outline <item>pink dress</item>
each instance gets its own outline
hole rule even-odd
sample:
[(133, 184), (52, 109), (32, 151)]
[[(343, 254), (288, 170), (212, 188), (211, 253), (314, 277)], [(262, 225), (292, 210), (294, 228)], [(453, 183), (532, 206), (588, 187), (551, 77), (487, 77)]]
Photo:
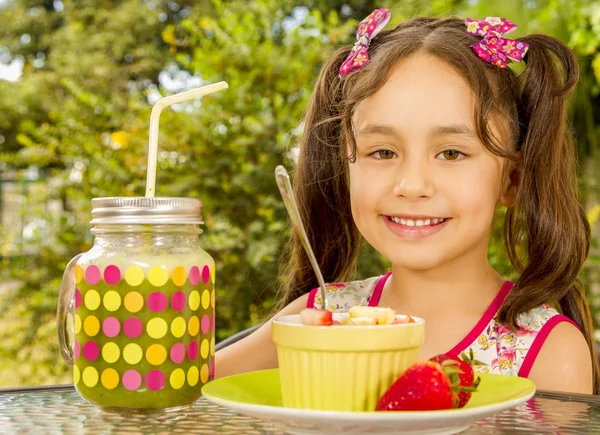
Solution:
[[(550, 305), (544, 305), (521, 314), (518, 318), (519, 331), (514, 332), (497, 322), (496, 315), (506, 297), (514, 285), (511, 281), (506, 281), (479, 321), (462, 340), (446, 353), (457, 356), (472, 349), (476, 360), (483, 364), (473, 366), (477, 372), (527, 377), (544, 342), (551, 330), (560, 322), (568, 322), (578, 327), (571, 319), (561, 314)], [(326, 295), (330, 311), (335, 312), (347, 312), (353, 305), (377, 306), (385, 283), (392, 273), (381, 276), (347, 283), (331, 284), (326, 287)], [(317, 289), (313, 289), (309, 295), (307, 307), (321, 307), (322, 300)]]

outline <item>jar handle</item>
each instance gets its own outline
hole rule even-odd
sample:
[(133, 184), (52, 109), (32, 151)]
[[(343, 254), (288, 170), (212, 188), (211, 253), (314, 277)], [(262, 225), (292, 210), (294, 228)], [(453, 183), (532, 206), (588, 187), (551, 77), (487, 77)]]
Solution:
[(76, 281), (75, 272), (75, 267), (79, 258), (82, 254), (77, 254), (67, 265), (64, 272), (61, 283), (57, 311), (57, 326), (59, 347), (61, 355), (64, 360), (68, 365), (73, 366), (74, 360), (72, 347), (68, 344), (67, 323), (67, 316), (68, 312), (74, 315), (73, 300), (73, 292), (75, 288)]

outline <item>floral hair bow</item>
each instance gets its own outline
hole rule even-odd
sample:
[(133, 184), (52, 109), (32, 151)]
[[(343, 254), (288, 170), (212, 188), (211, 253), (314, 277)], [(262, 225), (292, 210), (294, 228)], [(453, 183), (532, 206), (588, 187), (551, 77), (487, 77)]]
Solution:
[(339, 69), (340, 78), (346, 75), (362, 68), (367, 65), (370, 61), (368, 53), (368, 49), (370, 42), (385, 26), (389, 21), (391, 17), (391, 12), (384, 8), (380, 8), (373, 11), (369, 16), (359, 23), (357, 34), (357, 40), (350, 53)]
[(483, 36), (482, 40), (472, 45), (473, 49), (480, 58), (489, 63), (497, 66), (501, 68), (506, 68), (509, 59), (518, 62), (522, 61), (530, 45), (520, 41), (504, 38), (503, 35), (513, 31), (518, 27), (515, 24), (505, 18), (491, 17), (487, 17), (483, 20), (475, 20), (467, 18), (465, 22), (467, 28), (466, 32), (474, 35)]

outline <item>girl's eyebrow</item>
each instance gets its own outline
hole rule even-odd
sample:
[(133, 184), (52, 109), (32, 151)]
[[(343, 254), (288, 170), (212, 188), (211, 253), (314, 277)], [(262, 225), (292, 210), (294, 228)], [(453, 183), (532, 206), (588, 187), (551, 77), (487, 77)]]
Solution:
[(477, 139), (478, 137), (472, 129), (463, 124), (450, 124), (452, 125), (438, 126), (434, 127), (431, 131), (431, 136), (456, 135), (460, 135), (467, 136), (472, 138)]
[(377, 135), (392, 136), (400, 137), (401, 135), (399, 131), (391, 125), (379, 124), (367, 124), (358, 132), (357, 137), (365, 136), (366, 137)]

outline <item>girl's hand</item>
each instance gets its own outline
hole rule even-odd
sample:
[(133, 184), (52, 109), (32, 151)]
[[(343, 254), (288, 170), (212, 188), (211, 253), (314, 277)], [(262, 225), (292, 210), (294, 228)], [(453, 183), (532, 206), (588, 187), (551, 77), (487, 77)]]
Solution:
[[(222, 377), (241, 373), (278, 367), (277, 353), (275, 344), (272, 339), (271, 326), (272, 318), (261, 327), (250, 335), (236, 342), (217, 352), (215, 356), (215, 377)], [(274, 317), (285, 315), (299, 314), (307, 305), (308, 294), (305, 294), (291, 303), (277, 314)]]

